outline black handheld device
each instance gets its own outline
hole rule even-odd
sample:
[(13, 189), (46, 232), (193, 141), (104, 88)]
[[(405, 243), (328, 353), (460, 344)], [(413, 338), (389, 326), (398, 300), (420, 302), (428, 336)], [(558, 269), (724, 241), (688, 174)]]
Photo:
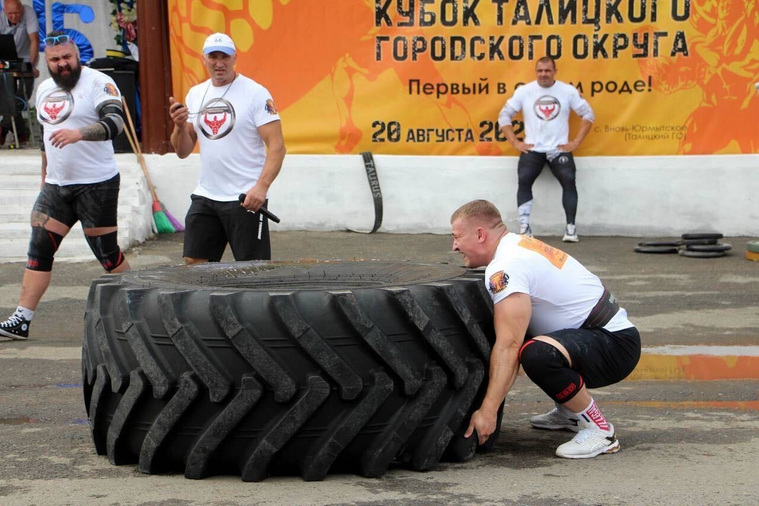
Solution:
[[(275, 215), (271, 212), (266, 208), (266, 207), (262, 206), (259, 208), (259, 212), (275, 223), (280, 223), (280, 218)], [(241, 193), (238, 198), (241, 203), (245, 202), (246, 194)], [(251, 212), (253, 211), (248, 211)]]

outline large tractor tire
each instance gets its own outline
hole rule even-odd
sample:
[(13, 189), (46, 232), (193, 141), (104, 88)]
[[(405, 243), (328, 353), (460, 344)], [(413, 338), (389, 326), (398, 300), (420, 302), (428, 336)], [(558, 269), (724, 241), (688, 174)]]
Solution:
[[(288, 263), (251, 262), (157, 269), (104, 276), (93, 282), (88, 296), (82, 361), (85, 405), (96, 450), (115, 464), (137, 464), (144, 473), (182, 472), (192, 480), (220, 474), (240, 475), (244, 481), (259, 481), (270, 475), (300, 474), (305, 480), (320, 480), (329, 472), (348, 472), (370, 477), (381, 475), (392, 465), (428, 471), (442, 458), (463, 461), (475, 453), (475, 436), (464, 441), (462, 434), (486, 390), (489, 355), (494, 338), (492, 306), (481, 275), (455, 266), (365, 262)], [(491, 447), (499, 432), (494, 433), (486, 446)]]

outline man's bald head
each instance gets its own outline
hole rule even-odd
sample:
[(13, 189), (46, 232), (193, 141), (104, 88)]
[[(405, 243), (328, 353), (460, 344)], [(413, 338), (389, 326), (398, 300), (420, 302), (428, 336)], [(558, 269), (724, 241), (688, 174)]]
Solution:
[(6, 0), (4, 4), (3, 10), (10, 23), (14, 25), (19, 23), (23, 16), (23, 11), (24, 7), (20, 0)]

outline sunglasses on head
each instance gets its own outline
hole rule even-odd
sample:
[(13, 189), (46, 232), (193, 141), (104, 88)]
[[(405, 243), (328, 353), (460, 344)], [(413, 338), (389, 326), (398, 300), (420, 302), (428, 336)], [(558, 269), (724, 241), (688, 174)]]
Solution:
[(64, 35), (53, 36), (44, 38), (44, 42), (45, 46), (53, 46), (65, 44), (69, 43), (71, 40), (70, 36), (63, 34)]

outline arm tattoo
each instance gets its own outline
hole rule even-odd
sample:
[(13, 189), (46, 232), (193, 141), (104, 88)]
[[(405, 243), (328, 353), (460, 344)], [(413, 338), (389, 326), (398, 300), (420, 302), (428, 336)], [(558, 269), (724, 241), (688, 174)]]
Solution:
[(82, 135), (82, 139), (88, 141), (102, 141), (107, 140), (107, 134), (106, 130), (103, 125), (98, 122), (87, 126), (80, 129)]

